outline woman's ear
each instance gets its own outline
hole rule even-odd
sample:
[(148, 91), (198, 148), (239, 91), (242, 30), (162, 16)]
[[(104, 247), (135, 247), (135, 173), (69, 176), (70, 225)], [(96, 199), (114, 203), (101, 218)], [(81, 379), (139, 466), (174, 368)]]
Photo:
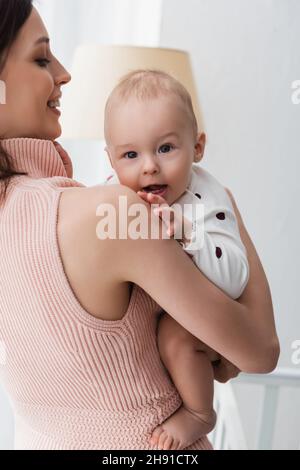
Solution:
[(203, 132), (197, 134), (197, 140), (194, 149), (194, 162), (200, 162), (202, 159), (204, 154), (206, 142), (206, 134)]

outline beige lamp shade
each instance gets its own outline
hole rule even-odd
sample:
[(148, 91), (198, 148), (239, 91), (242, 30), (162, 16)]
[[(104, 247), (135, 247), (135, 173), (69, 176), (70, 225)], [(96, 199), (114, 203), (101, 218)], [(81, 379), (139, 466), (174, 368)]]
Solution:
[(189, 54), (184, 51), (160, 48), (106, 45), (83, 45), (76, 49), (71, 70), (72, 81), (64, 88), (62, 116), (61, 122), (62, 126), (62, 139), (79, 139), (104, 140), (104, 110), (108, 96), (123, 75), (135, 69), (159, 69), (171, 74), (183, 84), (191, 95), (195, 114), (198, 122), (198, 127), (202, 129), (203, 122), (199, 107), (196, 88), (193, 76)]

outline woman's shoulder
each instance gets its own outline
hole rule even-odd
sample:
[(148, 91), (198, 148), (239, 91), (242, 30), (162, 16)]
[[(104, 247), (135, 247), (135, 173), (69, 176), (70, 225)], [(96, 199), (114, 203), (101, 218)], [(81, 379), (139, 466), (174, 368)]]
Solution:
[(127, 188), (99, 186), (87, 188), (73, 188), (62, 191), (59, 203), (57, 229), (57, 236), (59, 248), (65, 272), (72, 289), (81, 303), (90, 312), (95, 316), (104, 319), (116, 320), (121, 317), (128, 302), (128, 283), (120, 279), (119, 273), (120, 267), (118, 258), (120, 249), (118, 240), (102, 239), (98, 235), (97, 226), (100, 218), (98, 209), (101, 204), (116, 207), (117, 199), (120, 195), (134, 197)]
[(114, 185), (98, 185), (90, 187), (71, 187), (62, 192), (60, 205), (64, 207), (66, 216), (85, 218), (90, 216), (97, 207), (101, 204), (110, 203), (118, 209), (119, 198), (123, 196), (127, 197), (130, 204), (138, 201), (143, 202), (134, 191), (127, 187), (119, 184)]
[[(79, 247), (83, 244), (87, 244), (95, 249), (95, 253), (99, 251), (108, 250), (110, 244), (109, 239), (103, 240), (106, 243), (98, 243), (97, 228), (99, 221), (106, 211), (110, 207), (115, 215), (115, 219), (118, 225), (119, 219), (119, 214), (124, 208), (124, 198), (122, 206), (121, 197), (126, 198), (125, 204), (128, 208), (135, 203), (139, 203), (148, 206), (134, 191), (127, 187), (119, 184), (117, 185), (99, 185), (91, 187), (75, 187), (69, 188), (62, 192), (59, 205), (58, 218), (58, 231), (68, 240), (73, 240)], [(114, 239), (114, 245), (118, 241)]]

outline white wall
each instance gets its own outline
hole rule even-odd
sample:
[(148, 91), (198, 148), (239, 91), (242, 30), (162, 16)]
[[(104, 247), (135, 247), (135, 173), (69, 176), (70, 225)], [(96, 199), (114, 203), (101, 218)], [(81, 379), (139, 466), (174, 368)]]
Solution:
[[(249, 231), (255, 243), (271, 286), (277, 325), (281, 342), (280, 366), (300, 368), (291, 362), (291, 344), (296, 339), (300, 339), (300, 321), (298, 296), (299, 280), (298, 264), (300, 260), (298, 245), (300, 234), (298, 196), (299, 180), (300, 106), (291, 102), (291, 83), (300, 78), (300, 2), (296, 0), (164, 0), (161, 40), (161, 46), (190, 50), (198, 87), (199, 97), (203, 108), (208, 138), (207, 150), (203, 165), (233, 191)], [(282, 392), (275, 441), (275, 448), (298, 448), (300, 441), (299, 429), (300, 417), (300, 397), (294, 389)], [(250, 446), (254, 446), (257, 412), (260, 405), (261, 389), (251, 386), (235, 385), (244, 418), (248, 424), (248, 438)]]

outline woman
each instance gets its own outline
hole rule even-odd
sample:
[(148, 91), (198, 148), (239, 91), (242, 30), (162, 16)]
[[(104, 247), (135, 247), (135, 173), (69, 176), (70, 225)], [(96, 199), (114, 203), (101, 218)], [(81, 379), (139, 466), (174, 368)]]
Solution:
[[(15, 416), (15, 449), (153, 449), (150, 444), (151, 431), (181, 406), (179, 397), (159, 358), (155, 332), (160, 306), (195, 336), (210, 346), (224, 357), (216, 368), (216, 378), (223, 382), (236, 375), (239, 371), (264, 373), (273, 370), (277, 363), (279, 351), (269, 288), (263, 269), (233, 199), (243, 241), (247, 249), (251, 274), (248, 285), (238, 302), (229, 298), (200, 273), (175, 240), (151, 239), (99, 239), (96, 235), (98, 208), (107, 203), (114, 207), (119, 221), (119, 196), (126, 197), (128, 207), (138, 203), (144, 205), (150, 223), (150, 208), (134, 192), (123, 186), (98, 186), (87, 188), (72, 179), (72, 166), (67, 154), (53, 142), (61, 133), (57, 104), (62, 86), (70, 81), (70, 76), (50, 51), (47, 31), (30, 0), (0, 0), (0, 78), (6, 85), (6, 105), (0, 105), (0, 179), (1, 183), (0, 228), (1, 243), (0, 274), (1, 296), (0, 337), (6, 356), (0, 368), (1, 377), (13, 404)], [(208, 438), (201, 438), (187, 449), (211, 449)], [(164, 449), (170, 448), (166, 440)]]

